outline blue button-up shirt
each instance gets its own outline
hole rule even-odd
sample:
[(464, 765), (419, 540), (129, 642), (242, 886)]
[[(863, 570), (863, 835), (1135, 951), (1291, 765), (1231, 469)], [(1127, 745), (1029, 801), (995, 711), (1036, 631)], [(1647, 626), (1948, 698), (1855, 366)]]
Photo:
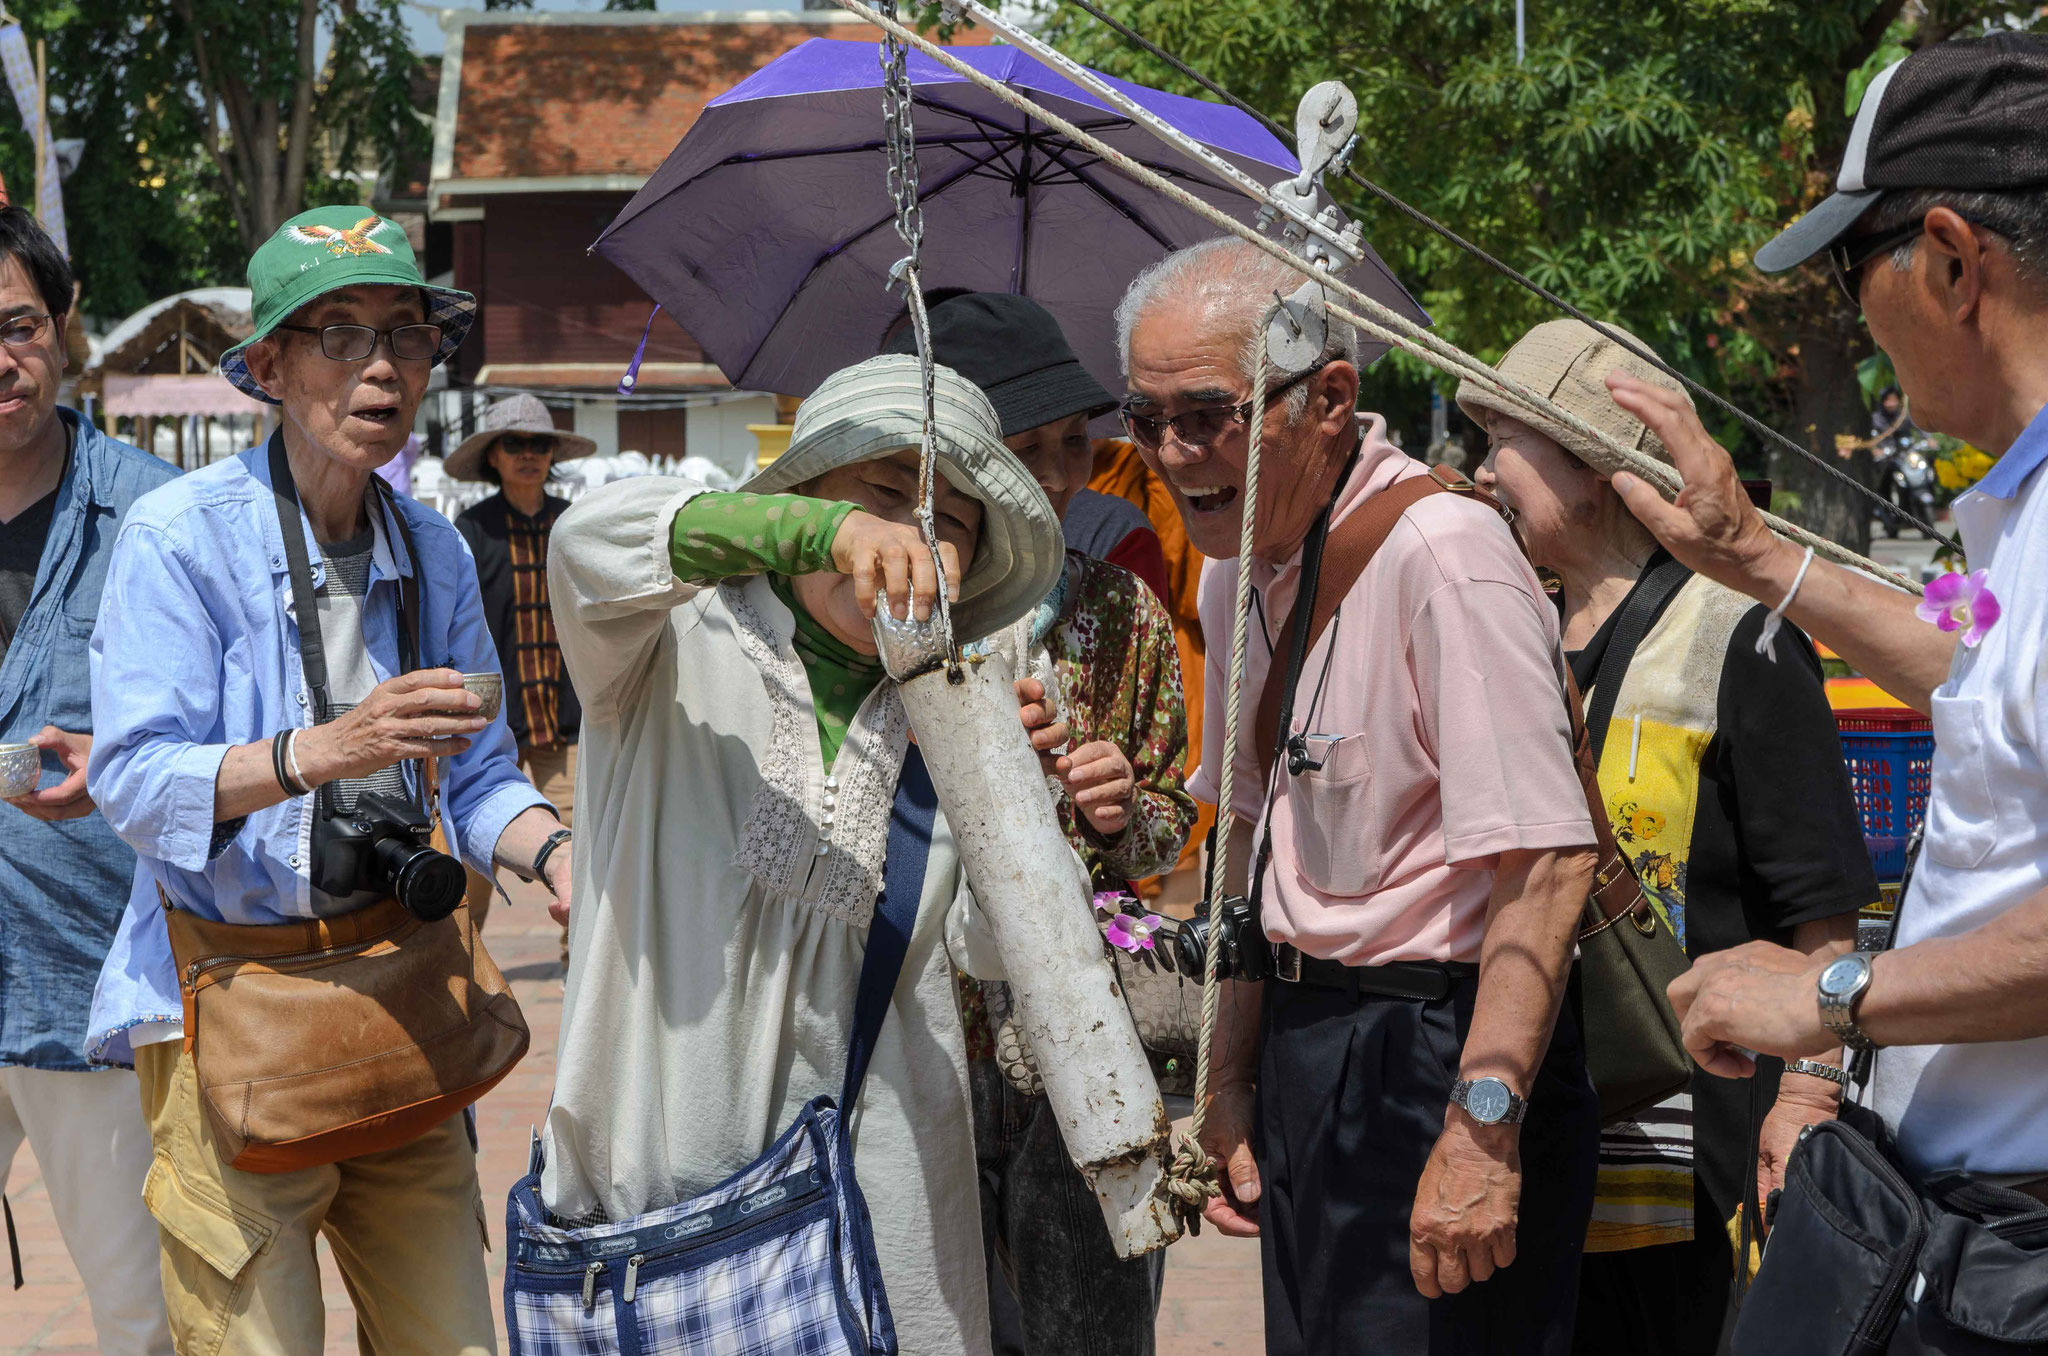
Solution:
[[(298, 645), (298, 626), (267, 456), (260, 447), (181, 478), (137, 503), (120, 531), (91, 645), (93, 703), (98, 726), (87, 782), (109, 824), (139, 855), (128, 905), (94, 998), (87, 1049), (96, 1062), (131, 1063), (130, 1030), (180, 1020), (180, 993), (156, 888), (203, 916), (240, 924), (276, 924), (315, 916), (309, 888), (312, 796), (291, 799), (231, 824), (215, 824), (215, 780), (227, 751), (313, 720)], [(396, 499), (419, 552), (416, 563), (374, 512), (377, 533), (362, 626), (372, 669), (380, 683), (398, 672), (397, 579), (419, 570), (421, 665), (471, 672), (499, 671), (467, 545), (449, 521), (409, 498)], [(446, 767), (441, 783), (443, 821), (462, 856), (482, 871), (508, 822), (543, 799), (516, 765), (516, 748), (502, 714)], [(314, 530), (301, 510), (302, 528), (311, 544)], [(316, 589), (325, 567), (314, 561)]]
[[(63, 1071), (86, 1069), (83, 1046), (91, 994), (127, 899), (134, 870), (134, 855), (99, 814), (56, 823), (42, 822), (10, 806), (0, 806), (0, 1063)], [(87, 650), (119, 525), (136, 499), (176, 476), (173, 466), (105, 435), (70, 410), (58, 410), (73, 441), (28, 605), (0, 667), (0, 742), (24, 742), (48, 724), (79, 734), (93, 732)], [(44, 752), (42, 785), (53, 785), (67, 774), (53, 753)]]

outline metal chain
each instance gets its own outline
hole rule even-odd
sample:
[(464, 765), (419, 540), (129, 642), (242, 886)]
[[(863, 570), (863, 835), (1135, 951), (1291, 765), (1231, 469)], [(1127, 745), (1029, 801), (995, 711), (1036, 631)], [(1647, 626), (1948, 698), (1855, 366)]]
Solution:
[[(908, 46), (886, 30), (880, 52), (888, 189), (894, 209), (894, 227), (909, 253), (890, 270), (890, 285), (903, 284), (920, 366), (922, 396), (917, 523), (932, 561), (938, 585), (933, 616), (956, 665), (960, 647), (951, 627), (948, 585), (935, 524), (935, 363), (921, 275), (922, 218), (917, 151), (912, 115), (913, 95), (907, 71)], [(877, 9), (892, 19), (898, 18), (895, 0), (878, 0)]]
[[(1935, 541), (1960, 553), (1960, 544), (1890, 503), (1884, 495), (1675, 368), (1643, 344), (1601, 322), (1406, 201), (1347, 166), (1343, 175), (1348, 181), (1570, 317), (1590, 326), (1605, 338), (1674, 379), (1698, 397), (1733, 418), (1768, 444), (1795, 454), (1856, 493), (1887, 508)], [(1284, 144), (1292, 144), (1292, 134), (1259, 109), (1087, 0), (1066, 1), (1208, 92), (1255, 119)]]

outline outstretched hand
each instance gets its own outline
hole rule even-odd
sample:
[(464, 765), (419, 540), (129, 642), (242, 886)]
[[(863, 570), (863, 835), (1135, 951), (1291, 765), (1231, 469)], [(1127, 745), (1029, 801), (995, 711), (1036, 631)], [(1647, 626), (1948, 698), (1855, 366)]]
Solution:
[(1674, 557), (1697, 573), (1740, 592), (1748, 592), (1761, 573), (1760, 566), (1780, 545), (1749, 498), (1728, 452), (1711, 438), (1684, 394), (1616, 371), (1610, 373), (1605, 382), (1617, 406), (1643, 421), (1669, 451), (1684, 484), (1675, 502), (1667, 502), (1656, 488), (1633, 474), (1617, 473), (1610, 483), (1629, 509)]

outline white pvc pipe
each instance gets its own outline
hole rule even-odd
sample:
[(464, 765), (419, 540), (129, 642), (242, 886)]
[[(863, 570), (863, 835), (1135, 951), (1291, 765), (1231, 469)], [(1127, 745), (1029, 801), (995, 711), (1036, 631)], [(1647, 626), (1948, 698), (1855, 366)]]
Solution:
[(953, 671), (933, 661), (927, 638), (896, 635), (930, 628), (884, 621), (876, 627), (890, 672), (911, 674), (900, 682), (901, 696), (978, 907), (988, 922), (1064, 1143), (1099, 1199), (1118, 1255), (1129, 1258), (1163, 1247), (1179, 1237), (1182, 1229), (1164, 1186), (1171, 1124), (1092, 913), (1088, 885), (1059, 826), (1036, 755), (1018, 720), (1011, 662), (999, 653), (975, 659)]

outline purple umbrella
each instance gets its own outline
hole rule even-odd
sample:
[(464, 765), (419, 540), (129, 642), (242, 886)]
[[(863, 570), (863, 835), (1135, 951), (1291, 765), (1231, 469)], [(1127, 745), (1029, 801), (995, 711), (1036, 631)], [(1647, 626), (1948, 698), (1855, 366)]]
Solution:
[[(873, 355), (903, 299), (885, 288), (889, 268), (907, 252), (895, 232), (886, 181), (878, 44), (813, 38), (708, 104), (692, 128), (594, 246), (662, 304), (738, 388), (805, 396), (833, 371)], [(1135, 274), (1171, 250), (1216, 235), (1213, 227), (914, 50), (909, 55), (924, 223), (924, 285), (1023, 293), (1054, 312), (1085, 366), (1111, 389), (1120, 388), (1112, 311)], [(957, 47), (956, 55), (1240, 219), (1250, 221), (1256, 205), (1065, 78), (1013, 47)], [(1224, 106), (1111, 80), (1136, 101), (1265, 183), (1298, 172), (1294, 158), (1250, 117)], [(1428, 319), (1371, 250), (1350, 277), (1363, 291), (1420, 321)]]

